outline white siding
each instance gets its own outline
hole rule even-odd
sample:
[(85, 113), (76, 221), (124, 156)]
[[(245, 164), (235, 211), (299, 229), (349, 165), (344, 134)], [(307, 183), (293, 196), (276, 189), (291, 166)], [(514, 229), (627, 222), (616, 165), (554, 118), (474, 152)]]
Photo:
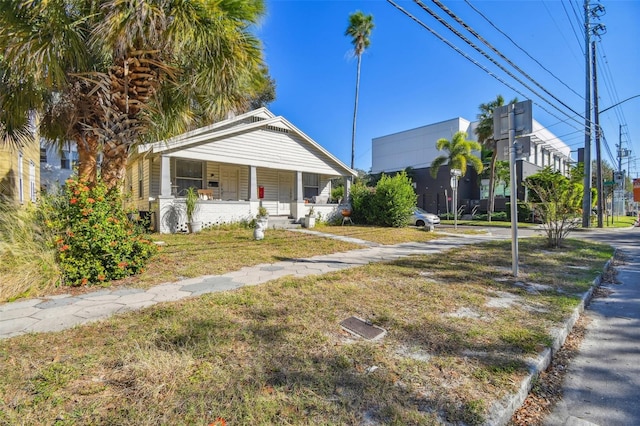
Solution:
[(265, 191), (263, 200), (262, 201), (262, 205), (268, 210), (270, 215), (276, 215), (278, 210), (279, 180), (279, 170), (263, 168), (257, 168), (257, 182), (258, 186), (263, 186)]
[(469, 140), (477, 140), (468, 120), (461, 118), (454, 119), (373, 139), (372, 144), (372, 173), (379, 173), (385, 171), (395, 171), (402, 170), (408, 167), (419, 168), (429, 167), (434, 158), (442, 154), (435, 147), (437, 140), (441, 138), (451, 139), (454, 134), (459, 131), (466, 131)]
[(329, 162), (321, 151), (311, 145), (295, 134), (263, 129), (257, 129), (252, 132), (233, 136), (222, 140), (213, 141), (174, 152), (170, 156), (229, 163), (274, 168), (286, 170), (340, 175), (344, 172)]

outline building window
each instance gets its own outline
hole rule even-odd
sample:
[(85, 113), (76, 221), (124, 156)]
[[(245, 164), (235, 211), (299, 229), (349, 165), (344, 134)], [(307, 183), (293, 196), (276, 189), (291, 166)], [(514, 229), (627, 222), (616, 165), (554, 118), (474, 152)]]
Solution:
[(18, 188), (19, 202), (22, 203), (24, 202), (24, 191), (23, 184), (24, 186), (23, 165), (23, 156), (22, 152), (18, 152)]
[(303, 195), (304, 199), (309, 200), (315, 196), (319, 196), (319, 183), (320, 179), (318, 174), (303, 173), (302, 177), (303, 185)]
[(203, 177), (203, 170), (204, 162), (200, 161), (181, 160), (177, 158), (176, 163), (176, 196), (184, 196), (188, 187), (193, 187), (197, 189), (202, 189)]
[(29, 174), (30, 196), (30, 200), (33, 202), (37, 201), (36, 200), (36, 172), (35, 165), (33, 161), (29, 161)]
[(139, 198), (143, 198), (144, 194), (144, 184), (143, 180), (144, 176), (144, 165), (142, 160), (141, 159), (138, 163), (138, 196)]
[(42, 163), (46, 163), (47, 161), (47, 152), (46, 148), (40, 148), (40, 162)]
[(78, 153), (74, 151), (64, 151), (64, 149), (61, 153), (61, 168), (64, 169), (69, 170), (76, 166), (76, 165), (78, 161)]

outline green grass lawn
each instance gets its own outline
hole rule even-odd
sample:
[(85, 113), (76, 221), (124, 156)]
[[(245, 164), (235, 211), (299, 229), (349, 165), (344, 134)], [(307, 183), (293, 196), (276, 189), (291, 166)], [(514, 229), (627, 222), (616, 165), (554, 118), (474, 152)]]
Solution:
[[(514, 391), (528, 370), (527, 360), (550, 343), (549, 331), (567, 317), (613, 251), (609, 247), (571, 239), (563, 249), (547, 250), (542, 239), (525, 239), (520, 244), (521, 273), (517, 280), (511, 276), (509, 242), (493, 242), (464, 247), (441, 254), (416, 256), (302, 279), (286, 277), (261, 285), (156, 306), (62, 332), (26, 335), (0, 341), (0, 424), (175, 424), (206, 425), (223, 418), (229, 425), (312, 424), (404, 424), (427, 425), (446, 423), (482, 424), (492, 403)], [(225, 259), (230, 264), (256, 252), (264, 258), (299, 256), (301, 249), (285, 248), (284, 236), (270, 230), (272, 241), (248, 244), (242, 234), (229, 234), (226, 251), (239, 251)], [(342, 331), (339, 321), (355, 315), (388, 330), (381, 341), (365, 341)], [(193, 257), (197, 252), (217, 249), (204, 232), (193, 246), (185, 235), (166, 239), (168, 249), (183, 243)], [(315, 239), (306, 239), (306, 245), (323, 244)], [(307, 253), (321, 249), (309, 247)]]

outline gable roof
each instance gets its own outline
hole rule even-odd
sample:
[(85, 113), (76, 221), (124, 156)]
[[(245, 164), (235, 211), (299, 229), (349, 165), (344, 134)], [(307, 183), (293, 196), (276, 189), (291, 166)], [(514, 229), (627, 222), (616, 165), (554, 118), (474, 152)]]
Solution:
[(325, 163), (331, 164), (333, 169), (337, 170), (341, 173), (356, 176), (356, 172), (347, 166), (328, 151), (283, 117), (275, 115), (266, 108), (260, 108), (241, 115), (224, 120), (177, 136), (163, 141), (142, 145), (138, 149), (138, 153), (150, 155), (186, 153), (204, 145), (212, 147), (217, 143), (222, 146), (223, 141), (228, 141), (252, 133), (257, 134), (263, 130), (289, 135), (290, 139), (301, 145)]

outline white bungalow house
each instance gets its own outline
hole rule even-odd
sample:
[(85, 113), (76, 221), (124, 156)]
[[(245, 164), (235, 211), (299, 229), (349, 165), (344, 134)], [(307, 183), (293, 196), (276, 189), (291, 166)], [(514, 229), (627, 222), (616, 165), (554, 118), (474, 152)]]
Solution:
[(250, 220), (256, 216), (259, 206), (264, 206), (271, 216), (281, 216), (298, 220), (307, 214), (311, 207), (324, 218), (338, 214), (338, 204), (331, 201), (331, 179), (343, 178), (348, 192), (349, 183), (356, 173), (283, 117), (275, 115), (265, 108), (261, 108), (163, 141), (140, 146), (128, 162), (125, 189), (131, 196), (130, 205), (149, 216), (155, 230), (164, 233), (178, 232), (186, 229), (186, 220), (184, 198), (187, 187), (199, 189), (200, 197), (196, 220), (206, 226)]

